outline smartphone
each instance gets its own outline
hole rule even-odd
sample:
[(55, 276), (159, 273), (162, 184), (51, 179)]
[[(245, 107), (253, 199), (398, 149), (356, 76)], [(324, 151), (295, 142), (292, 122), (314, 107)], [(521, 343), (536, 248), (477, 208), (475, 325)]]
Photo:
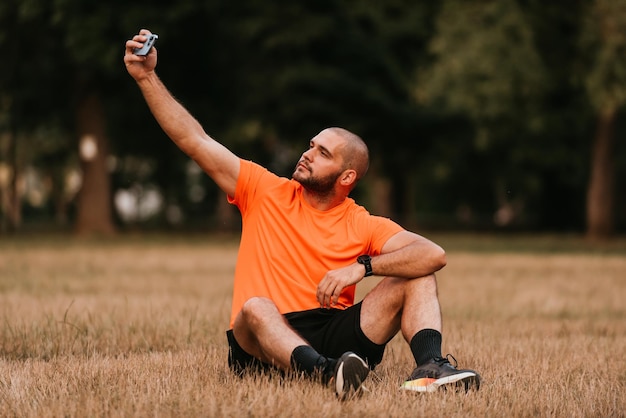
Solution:
[(149, 34), (151, 35), (147, 35), (147, 39), (142, 48), (135, 48), (133, 52), (136, 55), (143, 56), (147, 55), (157, 39), (158, 39), (158, 35), (154, 34)]

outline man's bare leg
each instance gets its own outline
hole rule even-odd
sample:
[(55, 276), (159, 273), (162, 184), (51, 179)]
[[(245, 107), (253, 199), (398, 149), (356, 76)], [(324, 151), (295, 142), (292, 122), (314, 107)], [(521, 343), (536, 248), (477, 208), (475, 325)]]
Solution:
[(247, 301), (235, 321), (233, 329), (234, 336), (241, 348), (249, 354), (264, 362), (285, 370), (295, 369), (303, 372), (310, 376), (320, 376), (324, 383), (334, 378), (333, 383), (336, 394), (340, 400), (348, 399), (361, 393), (362, 384), (369, 372), (369, 367), (360, 357), (351, 352), (345, 353), (338, 359), (328, 359), (321, 355), (293, 330), (271, 300), (257, 297)]
[(361, 327), (366, 336), (372, 341), (378, 344), (385, 343), (401, 330), (406, 341), (410, 342), (414, 335), (422, 329), (431, 329), (441, 332), (442, 328), (441, 308), (439, 304), (436, 279), (434, 275), (413, 279), (408, 279), (388, 277), (384, 279), (373, 289), (367, 294), (362, 303), (361, 316)]
[(292, 369), (291, 356), (295, 348), (309, 343), (293, 330), (271, 300), (264, 298), (252, 298), (245, 303), (241, 311), (237, 316), (233, 328), (233, 334), (238, 343), (246, 352), (260, 360), (284, 370)]
[(385, 278), (364, 298), (361, 313), (361, 327), (366, 336), (376, 343), (383, 344), (393, 337), (400, 330), (409, 345), (417, 366), (400, 388), (407, 390), (421, 392), (432, 392), (445, 385), (463, 389), (480, 388), (480, 376), (475, 371), (467, 369), (459, 370), (446, 359), (441, 356), (442, 326), (441, 311), (439, 303), (436, 280), (434, 274), (420, 278), (413, 279)]

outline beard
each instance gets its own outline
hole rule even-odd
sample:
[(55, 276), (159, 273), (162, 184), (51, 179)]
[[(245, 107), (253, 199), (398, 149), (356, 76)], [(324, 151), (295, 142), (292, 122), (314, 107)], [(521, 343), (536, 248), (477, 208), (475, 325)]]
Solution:
[(336, 180), (341, 176), (341, 172), (332, 173), (323, 177), (317, 177), (312, 174), (310, 170), (311, 175), (307, 177), (302, 176), (297, 170), (293, 173), (292, 178), (297, 181), (307, 190), (319, 195), (328, 195), (335, 191), (334, 190)]

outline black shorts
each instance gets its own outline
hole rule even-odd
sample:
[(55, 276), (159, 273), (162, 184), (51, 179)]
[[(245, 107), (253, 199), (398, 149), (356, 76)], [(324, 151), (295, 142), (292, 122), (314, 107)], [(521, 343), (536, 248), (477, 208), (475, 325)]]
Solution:
[[(386, 344), (379, 345), (368, 339), (363, 332), (360, 326), (360, 320), (361, 302), (345, 310), (333, 309), (325, 309), (321, 308), (284, 314), (285, 318), (293, 329), (308, 342), (317, 351), (325, 357), (338, 358), (347, 351), (352, 351), (364, 359), (372, 369), (381, 362)], [(247, 369), (270, 369), (269, 365), (261, 362), (243, 350), (235, 340), (232, 329), (226, 332), (229, 346), (229, 365), (235, 372), (240, 373)]]

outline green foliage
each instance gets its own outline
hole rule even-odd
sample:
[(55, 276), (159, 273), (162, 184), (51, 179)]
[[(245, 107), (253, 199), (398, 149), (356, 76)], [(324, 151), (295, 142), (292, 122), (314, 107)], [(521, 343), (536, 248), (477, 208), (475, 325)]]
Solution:
[(583, 14), (583, 27), (580, 39), (580, 48), (584, 51), (585, 65), (585, 86), (592, 105), (598, 110), (613, 109), (621, 107), (626, 101), (626, 0), (596, 0), (588, 5)]
[[(264, 124), (273, 125), (282, 135), (304, 141), (323, 127), (332, 124), (346, 125), (358, 131), (368, 131), (385, 123), (373, 123), (372, 118), (389, 118), (399, 107), (406, 106), (409, 99), (407, 85), (410, 75), (410, 65), (419, 54), (419, 37), (412, 48), (404, 48), (418, 37), (406, 29), (419, 22), (397, 12), (400, 2), (375, 4), (361, 1), (346, 2), (310, 2), (276, 5), (265, 2), (247, 2), (232, 7), (234, 30), (241, 37), (248, 70), (241, 79), (250, 95), (240, 98), (247, 104), (246, 111), (257, 114)], [(423, 12), (424, 7), (414, 7), (410, 16)], [(396, 51), (401, 51), (404, 57), (396, 57)]]
[(580, 35), (580, 19), (587, 11), (584, 1), (573, 2), (567, 6), (536, 1), (464, 1), (450, 0), (443, 3), (441, 11), (436, 20), (436, 30), (429, 47), (433, 60), (417, 69), (415, 98), (437, 114), (446, 114), (469, 120), (470, 128), (464, 133), (442, 139), (438, 148), (449, 180), (431, 188), (433, 195), (452, 191), (453, 198), (446, 205), (458, 205), (486, 215), (500, 208), (512, 207), (516, 213), (516, 223), (562, 229), (565, 225), (581, 227), (584, 211), (584, 193), (587, 169), (590, 132), (593, 120), (580, 83), (587, 75), (580, 64), (581, 59), (593, 56), (592, 50), (581, 50), (577, 42)]
[[(429, 47), (435, 62), (424, 71), (418, 73), (417, 98), (421, 103), (428, 104), (434, 103), (442, 105), (449, 111), (464, 114), (481, 123), (533, 111), (530, 107), (540, 99), (545, 81), (545, 70), (535, 48), (532, 30), (524, 15), (515, 1), (446, 1), (438, 18), (436, 35)], [(530, 120), (530, 128), (541, 128), (540, 120)]]

